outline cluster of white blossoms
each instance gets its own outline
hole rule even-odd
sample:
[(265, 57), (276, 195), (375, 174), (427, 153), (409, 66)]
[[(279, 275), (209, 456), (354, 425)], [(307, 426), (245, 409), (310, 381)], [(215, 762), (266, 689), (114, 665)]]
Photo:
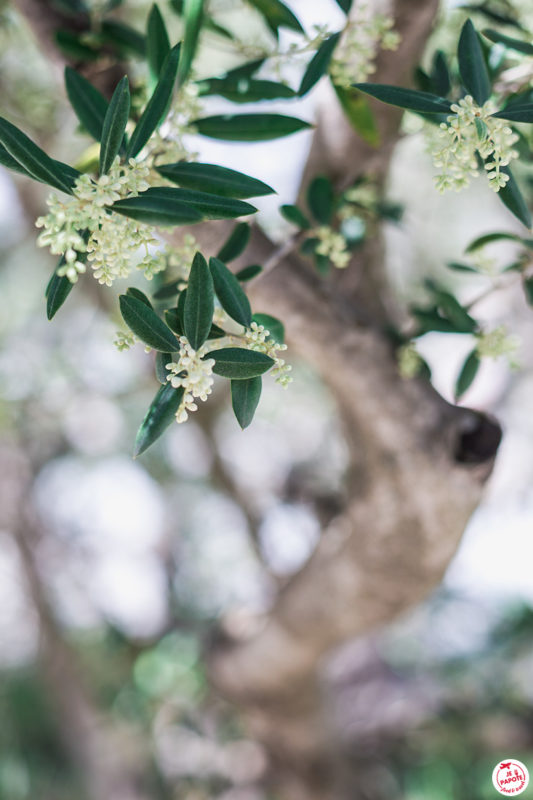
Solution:
[(262, 325), (252, 322), (251, 327), (245, 331), (245, 340), (247, 349), (264, 353), (275, 360), (275, 365), (271, 371), (271, 375), (275, 378), (276, 382), (285, 387), (292, 381), (292, 377), (288, 374), (291, 370), (291, 366), (287, 364), (283, 358), (279, 357), (278, 353), (287, 350), (287, 345), (279, 343), (272, 338), (269, 331)]
[(476, 346), (476, 353), (480, 358), (487, 357), (494, 359), (506, 356), (511, 367), (516, 368), (518, 365), (515, 357), (520, 344), (518, 337), (509, 334), (508, 330), (505, 325), (500, 325), (492, 330), (478, 335)]
[(114, 344), (117, 349), (121, 352), (125, 350), (128, 350), (138, 341), (136, 336), (130, 331), (126, 331), (118, 330), (115, 335)]
[(343, 235), (329, 226), (321, 226), (313, 230), (313, 234), (319, 241), (315, 252), (320, 255), (327, 257), (335, 267), (342, 269), (347, 267), (351, 258), (348, 248), (347, 242)]
[(342, 214), (348, 217), (347, 211), (349, 204), (353, 204), (357, 206), (362, 207), (368, 210), (374, 210), (378, 203), (379, 199), (378, 190), (376, 185), (372, 183), (363, 181), (345, 191), (343, 200), (345, 204), (341, 209)]
[(145, 249), (145, 255), (138, 265), (149, 279), (157, 272), (165, 268), (166, 264), (160, 253), (151, 253), (148, 247), (159, 244), (153, 235), (153, 227), (112, 212), (109, 206), (120, 199), (136, 196), (150, 187), (147, 178), (150, 172), (149, 167), (132, 159), (126, 164), (121, 164), (118, 155), (108, 174), (95, 179), (85, 173), (76, 180), (73, 195), (63, 200), (52, 194), (47, 201), (50, 213), (37, 219), (36, 226), (44, 229), (38, 238), (38, 246), (48, 246), (52, 254), (63, 256), (65, 263), (56, 271), (59, 276), (66, 275), (71, 282), (76, 283), (79, 274), (85, 271), (85, 259), (89, 262), (99, 283), (111, 286), (115, 278), (127, 276), (140, 247)]
[(208, 395), (212, 393), (214, 359), (205, 357), (208, 351), (205, 344), (196, 351), (192, 348), (185, 335), (179, 338), (180, 345), (178, 361), (167, 363), (166, 368), (171, 373), (167, 376), (167, 380), (175, 388), (184, 388), (184, 394), (176, 413), (176, 421), (183, 424), (188, 418), (188, 414), (197, 410), (196, 398), (206, 402)]
[[(182, 423), (187, 421), (189, 413), (197, 410), (197, 400), (205, 401), (212, 392), (215, 359), (206, 357), (213, 350), (224, 346), (228, 341), (232, 344), (234, 337), (230, 335), (225, 339), (204, 343), (198, 350), (194, 350), (185, 336), (179, 336), (180, 347), (177, 361), (166, 363), (167, 381), (175, 388), (183, 388), (184, 393), (176, 414), (176, 422)], [(268, 330), (262, 325), (252, 322), (251, 327), (246, 330), (243, 338), (246, 349), (262, 352), (274, 359), (275, 364), (271, 372), (277, 383), (285, 386), (293, 380), (289, 375), (291, 368), (279, 354), (287, 349), (286, 344), (280, 344), (271, 338)], [(126, 335), (117, 334), (117, 347), (120, 335), (125, 340), (123, 350), (130, 345)]]
[(506, 185), (509, 176), (501, 170), (520, 154), (513, 148), (519, 137), (505, 121), (491, 116), (497, 110), (489, 100), (481, 107), (469, 95), (451, 106), (453, 114), (448, 116), (447, 123), (441, 123), (438, 133), (438, 140), (432, 152), (434, 163), (439, 172), (435, 179), (437, 188), (441, 193), (449, 189), (459, 191), (467, 186), (471, 178), (479, 175), (478, 154), (484, 160), (490, 187), (497, 192)]
[(376, 70), (375, 60), (379, 50), (396, 50), (402, 37), (393, 29), (394, 23), (393, 17), (385, 14), (375, 13), (368, 3), (361, 3), (356, 5), (354, 14), (350, 19), (340, 44), (330, 64), (329, 71), (334, 83), (340, 86), (349, 88), (352, 83), (363, 82)]

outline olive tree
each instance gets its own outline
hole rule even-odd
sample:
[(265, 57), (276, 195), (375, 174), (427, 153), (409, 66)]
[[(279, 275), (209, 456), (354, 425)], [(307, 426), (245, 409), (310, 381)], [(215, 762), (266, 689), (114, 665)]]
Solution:
[[(270, 35), (268, 47), (246, 41), (222, 22), (224, 4), (205, 0), (175, 0), (149, 8), (144, 31), (127, 23), (128, 3), (65, 0), (60, 4), (17, 0), (50, 58), (64, 63), (64, 90), (83, 131), (95, 142), (74, 166), (55, 159), (6, 118), (0, 119), (0, 164), (51, 188), (47, 210), (37, 219), (38, 243), (59, 258), (46, 290), (46, 313), (52, 321), (72, 292), (81, 292), (95, 279), (119, 306), (123, 324), (115, 341), (120, 350), (143, 345), (153, 366), (154, 398), (135, 436), (134, 455), (139, 458), (172, 424), (184, 424), (210, 396), (216, 375), (228, 380), (236, 424), (247, 428), (260, 401), (263, 380), (278, 382), (281, 402), (291, 383), (290, 359), (293, 352), (313, 365), (334, 397), (349, 451), (345, 502), (325, 520), (318, 545), (303, 567), (281, 588), (266, 618), (245, 638), (215, 635), (207, 656), (211, 685), (242, 710), (254, 733), (266, 746), (283, 798), (343, 797), (342, 772), (321, 689), (322, 666), (336, 646), (386, 623), (427, 596), (438, 585), (480, 496), (500, 442), (499, 423), (480, 412), (447, 402), (432, 386), (430, 369), (417, 348), (419, 338), (431, 331), (469, 336), (473, 345), (455, 381), (456, 402), (474, 382), (482, 359), (513, 355), (514, 343), (504, 328), (476, 320), (475, 303), (462, 304), (449, 287), (427, 279), (424, 299), (401, 309), (387, 274), (383, 228), (400, 221), (401, 210), (387, 200), (385, 190), (394, 148), (411, 124), (424, 131), (435, 166), (435, 192), (459, 191), (480, 174), (503, 204), (510, 226), (472, 239), (462, 262), (448, 265), (457, 272), (484, 274), (484, 248), (497, 240), (512, 240), (518, 253), (512, 263), (500, 265), (501, 276), (521, 281), (528, 300), (532, 300), (530, 217), (524, 181), (517, 180), (530, 158), (532, 104), (530, 12), (526, 6), (498, 0), (462, 7), (453, 47), (439, 50), (430, 38), (439, 12), (437, 0), (394, 0), (389, 5), (335, 0), (345, 16), (343, 25), (305, 30), (296, 14), (280, 0), (246, 0)], [(290, 231), (283, 242), (274, 242), (254, 220), (254, 198), (274, 193), (276, 186), (220, 164), (203, 163), (187, 148), (187, 134), (232, 142), (281, 141), (311, 127), (314, 133), (297, 198), (279, 209)], [(268, 100), (297, 101), (321, 85), (322, 99), (314, 119), (268, 111)], [(207, 73), (209, 37), (219, 37), (240, 60), (230, 71)], [(139, 269), (147, 281), (116, 296), (114, 281), (130, 278)], [(208, 115), (203, 105), (213, 95), (230, 102), (228, 114)], [(172, 42), (165, 19), (178, 14), (182, 24), (181, 41)], [(284, 64), (301, 64), (297, 79), (285, 75)], [(253, 111), (240, 112), (240, 103), (258, 104)], [(198, 51), (206, 56), (199, 73)]]

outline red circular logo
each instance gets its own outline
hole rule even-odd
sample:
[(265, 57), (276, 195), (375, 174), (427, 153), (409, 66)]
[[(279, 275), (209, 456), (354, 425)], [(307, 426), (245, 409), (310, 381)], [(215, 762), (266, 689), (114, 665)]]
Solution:
[(529, 774), (527, 769), (523, 763), (515, 759), (504, 759), (495, 766), (492, 777), (493, 785), (501, 795), (516, 795), (520, 794), (527, 788), (529, 781)]

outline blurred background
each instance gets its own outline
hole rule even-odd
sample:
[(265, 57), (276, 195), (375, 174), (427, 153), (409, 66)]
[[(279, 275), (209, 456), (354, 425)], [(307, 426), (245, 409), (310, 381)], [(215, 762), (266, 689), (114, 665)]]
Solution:
[[(68, 800), (106, 795), (111, 800), (274, 800), (263, 785), (268, 762), (232, 707), (216, 696), (207, 685), (202, 654), (216, 622), (222, 619), (228, 631), (244, 629), (250, 617), (266, 611), (276, 590), (306, 561), (320, 534), (321, 520), (341, 499), (347, 457), (334, 403), (309, 365), (292, 360), (294, 381), (286, 390), (267, 382), (254, 424), (242, 433), (233, 417), (223, 385), (186, 425), (175, 426), (136, 462), (130, 457), (135, 432), (155, 391), (150, 359), (139, 346), (123, 354), (112, 345), (119, 320), (115, 289), (102, 291), (87, 275), (51, 324), (45, 318), (44, 291), (55, 262), (36, 246), (35, 218), (43, 212), (46, 191), (0, 168), (0, 800)], [(422, 606), (367, 640), (344, 646), (330, 664), (329, 684), (336, 721), (361, 799), (482, 800), (495, 797), (490, 775), (496, 762), (510, 755), (527, 763), (533, 739), (533, 580), (533, 416), (533, 315), (518, 284), (511, 282), (477, 306), (479, 317), (506, 326), (520, 339), (519, 369), (511, 370), (504, 359), (486, 362), (463, 403), (495, 414), (504, 428), (504, 439), (485, 497), (440, 588)], [(485, 186), (477, 183), (450, 203), (433, 190), (431, 163), (422, 134), (412, 123), (396, 151), (388, 192), (390, 200), (405, 206), (401, 223), (387, 228), (390, 273), (402, 304), (420, 295), (424, 276), (438, 277), (466, 303), (490, 286), (490, 278), (449, 272), (446, 261), (460, 261), (467, 242), (492, 229), (515, 230), (515, 223)], [(66, 103), (60, 66), (46, 58), (18, 10), (4, 1), (0, 6), (0, 112), (60, 158), (75, 160), (87, 145)], [(294, 200), (310, 141), (305, 133), (279, 143), (236, 146), (192, 140), (202, 158), (246, 171), (276, 187), (279, 196), (261, 202), (262, 223), (281, 241), (286, 232), (276, 206)], [(427, 334), (418, 345), (432, 367), (435, 386), (451, 400), (455, 378), (471, 345), (467, 336)], [(306, 25), (335, 23), (341, 12), (334, 2), (290, 2)], [(222, 49), (209, 53), (211, 75), (237, 63)], [(325, 100), (319, 91), (289, 111), (311, 119), (315, 103)], [(142, 29), (150, 4), (137, 1), (129, 23)], [(512, 245), (496, 246), (494, 259), (512, 258)], [(240, 10), (227, 2), (228, 24), (234, 24)], [(213, 114), (226, 106), (219, 98), (206, 106)], [(457, 30), (465, 17), (456, 11), (450, 26)]]

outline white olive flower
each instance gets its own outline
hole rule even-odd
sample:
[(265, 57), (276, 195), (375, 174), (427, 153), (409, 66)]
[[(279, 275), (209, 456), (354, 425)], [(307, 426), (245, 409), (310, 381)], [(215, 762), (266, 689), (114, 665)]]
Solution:
[(327, 257), (333, 264), (337, 268), (342, 269), (348, 266), (350, 259), (350, 254), (347, 248), (347, 244), (346, 240), (342, 234), (335, 231), (330, 226), (321, 226), (313, 231), (313, 235), (320, 240), (316, 248), (316, 253)]
[(518, 136), (505, 121), (491, 116), (496, 110), (491, 101), (487, 101), (483, 106), (478, 106), (469, 94), (451, 107), (453, 114), (447, 117), (447, 123), (442, 123), (437, 133), (437, 140), (432, 151), (434, 163), (439, 172), (435, 178), (437, 188), (441, 193), (450, 189), (458, 191), (468, 186), (471, 178), (479, 175), (478, 154), (484, 160), (490, 187), (497, 192), (506, 185), (510, 177), (501, 169), (519, 156), (513, 145), (518, 141)]
[(184, 393), (182, 400), (176, 414), (177, 423), (185, 422), (188, 418), (188, 413), (197, 411), (196, 398), (206, 402), (208, 395), (212, 392), (214, 359), (204, 357), (207, 352), (205, 344), (197, 352), (193, 349), (185, 336), (179, 338), (180, 345), (178, 361), (167, 363), (166, 368), (171, 373), (167, 376), (167, 380), (175, 388), (183, 387)]
[(132, 332), (128, 331), (124, 331), (118, 330), (115, 335), (114, 346), (120, 351), (128, 350), (135, 344), (137, 340), (135, 336)]
[(507, 327), (504, 325), (500, 325), (492, 330), (484, 332), (477, 337), (476, 352), (480, 358), (485, 357), (496, 359), (502, 356), (506, 356), (511, 367), (517, 367), (515, 356), (520, 343), (517, 337), (509, 334)]
[(400, 42), (400, 35), (393, 29), (394, 21), (392, 17), (384, 14), (374, 13), (367, 2), (356, 4), (354, 11), (340, 44), (337, 48), (330, 64), (329, 71), (334, 84), (349, 88), (353, 82), (363, 82), (376, 71), (375, 60), (379, 49), (396, 50)]
[(245, 338), (247, 349), (264, 353), (275, 360), (275, 365), (271, 371), (272, 376), (275, 378), (276, 382), (285, 387), (292, 381), (292, 377), (288, 374), (292, 368), (283, 358), (279, 357), (278, 353), (287, 350), (287, 345), (278, 343), (270, 336), (270, 332), (262, 325), (252, 322), (250, 328), (245, 331)]
[[(58, 275), (66, 275), (72, 283), (77, 280), (78, 274), (85, 271), (84, 259), (80, 258), (80, 254), (86, 254), (96, 279), (102, 284), (110, 286), (117, 277), (126, 277), (129, 273), (132, 261), (141, 246), (148, 252), (148, 245), (156, 244), (151, 227), (112, 212), (110, 206), (119, 199), (134, 196), (150, 187), (146, 179), (150, 173), (149, 167), (131, 160), (124, 166), (117, 157), (108, 174), (93, 179), (87, 173), (76, 179), (73, 196), (60, 201), (54, 193), (46, 200), (50, 211), (46, 216), (38, 218), (36, 225), (44, 229), (38, 238), (38, 246), (47, 246), (53, 254), (64, 256), (66, 262), (58, 271)], [(151, 276), (161, 268), (159, 256), (155, 254), (153, 266), (144, 258), (142, 268)], [(87, 243), (80, 233), (86, 229), (90, 234)]]

